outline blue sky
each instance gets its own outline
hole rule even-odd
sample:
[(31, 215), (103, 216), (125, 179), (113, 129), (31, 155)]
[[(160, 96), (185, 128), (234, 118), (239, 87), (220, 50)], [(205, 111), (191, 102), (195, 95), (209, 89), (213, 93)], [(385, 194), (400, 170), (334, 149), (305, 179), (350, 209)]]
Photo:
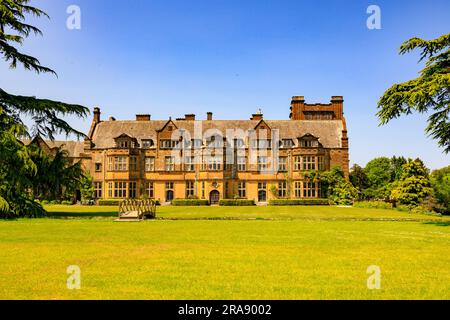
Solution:
[[(363, 165), (373, 157), (399, 155), (422, 158), (431, 169), (450, 165), (450, 156), (444, 154), (434, 141), (425, 136), (426, 116), (414, 115), (397, 120), (380, 128), (375, 115), (378, 98), (393, 84), (415, 78), (422, 65), (417, 63), (417, 54), (398, 56), (398, 45), (411, 37), (435, 38), (450, 31), (450, 1), (266, 1), (262, 0), (180, 1), (47, 0), (32, 2), (48, 12), (52, 20), (41, 19), (35, 22), (44, 32), (44, 37), (31, 37), (22, 49), (40, 58), (42, 63), (56, 69), (59, 77), (39, 75), (19, 69), (9, 70), (6, 62), (0, 61), (0, 87), (9, 92), (82, 104), (89, 107), (100, 105), (104, 119), (112, 115), (119, 119), (133, 119), (136, 113), (150, 113), (154, 119), (166, 119), (192, 113), (203, 119), (207, 111), (213, 111), (215, 119), (246, 119), (260, 107), (266, 119), (288, 119), (291, 96), (303, 94), (308, 102), (329, 102), (331, 95), (343, 95), (345, 99), (345, 113), (349, 129), (351, 162)], [(368, 30), (366, 8), (373, 3), (381, 8), (382, 30)], [(73, 3), (81, 8), (81, 30), (66, 29), (67, 7)], [(87, 132), (92, 118), (84, 119), (69, 119), (72, 126)]]

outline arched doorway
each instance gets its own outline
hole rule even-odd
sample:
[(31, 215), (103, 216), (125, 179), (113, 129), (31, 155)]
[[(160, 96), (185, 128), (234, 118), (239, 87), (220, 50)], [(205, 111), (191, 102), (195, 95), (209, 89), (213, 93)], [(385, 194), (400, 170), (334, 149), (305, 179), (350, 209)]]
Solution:
[(172, 202), (172, 201), (174, 197), (174, 192), (172, 190), (168, 190), (166, 193), (166, 202)]
[(261, 190), (259, 191), (258, 192), (258, 202), (266, 202), (267, 200), (267, 194), (265, 190)]
[(214, 190), (210, 192), (210, 204), (213, 205), (219, 204), (220, 196), (220, 195), (219, 191), (215, 190)]

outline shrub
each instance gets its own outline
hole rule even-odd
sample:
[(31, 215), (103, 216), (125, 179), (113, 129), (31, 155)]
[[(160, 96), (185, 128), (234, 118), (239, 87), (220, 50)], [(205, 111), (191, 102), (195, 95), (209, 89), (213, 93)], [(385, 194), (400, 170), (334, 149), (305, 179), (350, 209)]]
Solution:
[(41, 202), (40, 200), (41, 205), (48, 205), (49, 203), (49, 201), (47, 200), (42, 200)]
[(73, 205), (72, 201), (65, 200), (60, 203), (63, 205)]
[(365, 208), (384, 209), (392, 209), (392, 204), (388, 202), (380, 201), (359, 201), (361, 202), (356, 202), (354, 205), (354, 207), (359, 208)]
[(251, 206), (255, 205), (255, 201), (254, 200), (244, 199), (223, 199), (219, 201), (219, 205), (222, 206)]
[(99, 200), (98, 201), (98, 205), (103, 206), (118, 206), (122, 200), (123, 199), (101, 199)]
[(329, 205), (329, 199), (313, 198), (311, 199), (273, 199), (269, 201), (269, 205), (274, 206), (287, 206), (306, 205)]
[(51, 200), (49, 204), (53, 205), (57, 205), (61, 204), (61, 201), (57, 200), (52, 200), (52, 202)]
[(175, 199), (172, 201), (172, 205), (175, 206), (205, 206), (209, 205), (209, 201), (205, 199)]

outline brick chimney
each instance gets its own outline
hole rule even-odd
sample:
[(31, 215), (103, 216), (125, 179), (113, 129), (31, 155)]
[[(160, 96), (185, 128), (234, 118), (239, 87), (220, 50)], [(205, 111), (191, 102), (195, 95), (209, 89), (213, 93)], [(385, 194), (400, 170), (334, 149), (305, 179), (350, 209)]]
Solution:
[(99, 107), (94, 107), (93, 116), (94, 114), (93, 122), (95, 123), (99, 123), (101, 120), (101, 111)]
[(151, 115), (147, 114), (137, 114), (136, 117), (136, 121), (150, 121), (151, 119)]
[(303, 111), (305, 107), (305, 100), (304, 96), (294, 96), (292, 97), (291, 106), (291, 110), (290, 119), (293, 120), (302, 120), (303, 118)]
[(196, 117), (195, 114), (186, 114), (185, 116), (185, 120), (188, 121), (195, 121)]
[(341, 120), (343, 119), (343, 103), (344, 101), (343, 96), (332, 96), (331, 101), (332, 108), (335, 114), (336, 119)]
[(211, 112), (207, 112), (207, 119), (208, 121), (212, 121), (213, 119), (213, 113)]

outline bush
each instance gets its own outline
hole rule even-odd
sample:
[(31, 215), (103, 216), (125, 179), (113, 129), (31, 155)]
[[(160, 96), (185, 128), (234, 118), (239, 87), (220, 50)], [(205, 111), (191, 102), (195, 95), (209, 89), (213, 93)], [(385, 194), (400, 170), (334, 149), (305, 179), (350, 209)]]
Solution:
[(49, 203), (49, 201), (47, 200), (44, 200), (40, 201), (40, 204), (43, 205), (48, 205)]
[(61, 201), (57, 200), (52, 200), (52, 202), (51, 200), (49, 204), (53, 205), (57, 205), (61, 204)]
[(103, 206), (117, 206), (124, 200), (120, 199), (99, 199), (98, 201), (98, 205)]
[(274, 206), (288, 206), (307, 205), (329, 205), (329, 199), (313, 198), (311, 199), (273, 199), (269, 201), (269, 205)]
[(63, 205), (73, 205), (72, 201), (65, 200), (60, 203)]
[[(99, 206), (118, 206), (124, 199), (99, 199), (97, 202)], [(157, 206), (161, 205), (159, 200), (154, 200)]]
[(209, 205), (209, 201), (205, 199), (175, 199), (172, 201), (172, 205), (175, 206), (205, 206)]
[(251, 206), (255, 205), (255, 201), (254, 200), (244, 199), (223, 199), (219, 201), (219, 205), (222, 206)]
[(359, 201), (361, 202), (356, 202), (354, 205), (354, 207), (359, 208), (364, 208), (383, 209), (392, 209), (392, 204), (388, 202), (380, 201)]

